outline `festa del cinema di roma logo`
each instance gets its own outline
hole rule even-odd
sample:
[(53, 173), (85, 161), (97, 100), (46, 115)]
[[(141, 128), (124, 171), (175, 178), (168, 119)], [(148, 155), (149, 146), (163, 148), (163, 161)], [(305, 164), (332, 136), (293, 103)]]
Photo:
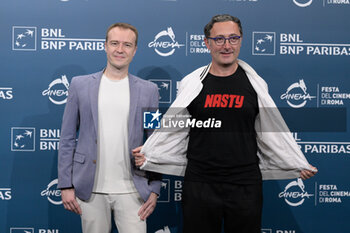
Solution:
[(48, 201), (53, 204), (56, 205), (61, 205), (62, 203), (61, 197), (61, 193), (60, 189), (57, 188), (58, 180), (59, 179), (54, 179), (47, 185), (46, 189), (45, 189), (41, 192), (41, 196), (46, 197), (47, 197)]
[(285, 202), (289, 205), (295, 207), (295, 206), (299, 206), (303, 204), (306, 198), (308, 199), (315, 195), (307, 193), (307, 191), (305, 191), (305, 186), (302, 180), (302, 179), (299, 178), (295, 181), (293, 181), (286, 185), (285, 190), (278, 194), (279, 198), (284, 198)]
[(313, 0), (293, 0), (294, 4), (295, 4), (300, 7), (306, 7), (311, 5)]
[(288, 105), (294, 108), (300, 108), (305, 106), (308, 100), (312, 100), (312, 99), (317, 97), (313, 96), (312, 96), (308, 93), (307, 92), (307, 88), (305, 83), (303, 79), (302, 79), (298, 82), (294, 83), (288, 87), (286, 92), (282, 94), (280, 98), (283, 100), (285, 99), (286, 100)]
[(61, 105), (66, 103), (67, 101), (69, 85), (68, 79), (67, 79), (66, 75), (62, 75), (61, 78), (58, 78), (54, 80), (49, 84), (48, 88), (43, 91), (42, 94), (44, 96), (48, 96), (49, 100), (53, 103), (57, 105)]
[(164, 57), (173, 55), (175, 51), (175, 50), (180, 48), (180, 47), (184, 46), (184, 44), (180, 44), (176, 41), (175, 40), (175, 35), (173, 29), (170, 27), (168, 27), (167, 30), (164, 30), (158, 33), (155, 37), (153, 41), (148, 44), (149, 49), (150, 48), (154, 48), (155, 52), (159, 55)]

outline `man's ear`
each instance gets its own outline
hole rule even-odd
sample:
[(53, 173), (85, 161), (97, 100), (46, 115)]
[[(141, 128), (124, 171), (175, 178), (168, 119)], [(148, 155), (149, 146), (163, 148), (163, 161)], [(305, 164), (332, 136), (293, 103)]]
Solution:
[(206, 46), (210, 51), (210, 40), (208, 40), (205, 36), (204, 41)]

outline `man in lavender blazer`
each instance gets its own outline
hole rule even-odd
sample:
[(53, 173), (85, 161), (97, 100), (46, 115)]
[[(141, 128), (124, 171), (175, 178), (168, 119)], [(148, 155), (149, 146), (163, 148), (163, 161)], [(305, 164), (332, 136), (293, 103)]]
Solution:
[[(69, 94), (63, 117), (58, 162), (58, 188), (60, 188), (64, 207), (69, 210), (81, 215), (83, 232), (110, 232), (111, 228), (110, 217), (113, 209), (116, 224), (119, 232), (146, 232), (146, 224), (144, 220), (153, 212), (160, 189), (160, 178), (157, 174), (141, 171), (136, 168), (131, 155), (132, 149), (142, 145), (145, 131), (142, 126), (143, 120), (143, 112), (158, 107), (159, 95), (157, 85), (141, 79), (128, 73), (128, 68), (137, 49), (137, 30), (131, 25), (123, 23), (118, 23), (113, 25), (107, 30), (105, 46), (107, 57), (107, 67), (102, 71), (88, 75), (74, 77), (69, 88)], [(122, 165), (110, 164), (115, 158), (104, 159), (100, 147), (117, 143), (119, 139), (127, 142), (122, 144), (127, 152), (121, 160)], [(109, 125), (103, 129), (100, 124), (113, 123), (122, 125), (117, 127), (124, 127), (124, 139), (117, 135), (116, 138), (102, 137), (103, 133), (109, 130)], [(113, 171), (121, 167), (125, 169), (121, 179), (122, 184), (126, 179), (125, 188), (117, 188), (113, 190), (113, 179), (119, 171)], [(105, 185), (104, 178), (110, 174), (115, 175), (108, 178), (112, 181)], [(108, 119), (104, 121), (104, 116), (109, 113)], [(105, 161), (106, 165), (100, 165), (100, 161)], [(96, 211), (103, 206), (102, 213)], [(120, 199), (129, 195), (130, 199)], [(114, 203), (127, 203), (122, 206)], [(104, 177), (98, 179), (98, 173)], [(107, 99), (106, 103), (102, 103), (103, 99)], [(106, 172), (106, 168), (113, 168)], [(111, 199), (114, 204), (104, 207), (110, 205)], [(125, 122), (124, 126), (119, 122)], [(110, 147), (104, 148), (109, 151)], [(109, 141), (110, 144), (102, 141)], [(113, 158), (116, 153), (112, 153)]]

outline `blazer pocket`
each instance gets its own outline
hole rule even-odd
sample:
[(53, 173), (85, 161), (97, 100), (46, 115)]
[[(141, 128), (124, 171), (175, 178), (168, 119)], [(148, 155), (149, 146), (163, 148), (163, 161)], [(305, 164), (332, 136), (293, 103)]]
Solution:
[(73, 159), (74, 161), (80, 163), (84, 163), (85, 159), (85, 155), (81, 154), (76, 152)]

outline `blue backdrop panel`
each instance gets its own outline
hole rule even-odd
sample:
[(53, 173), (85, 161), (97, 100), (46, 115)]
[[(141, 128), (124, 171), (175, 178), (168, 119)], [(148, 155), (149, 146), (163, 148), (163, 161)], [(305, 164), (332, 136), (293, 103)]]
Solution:
[[(348, 19), (350, 4), (348, 0), (286, 0), (282, 1), (264, 0), (128, 0), (50, 0), (2, 0), (0, 4), (0, 67), (1, 71), (0, 90), (0, 232), (13, 233), (25, 232), (38, 233), (76, 233), (81, 231), (79, 216), (64, 210), (57, 187), (57, 153), (61, 121), (70, 82), (73, 76), (96, 72), (104, 68), (106, 61), (103, 44), (107, 27), (114, 22), (129, 22), (139, 29), (139, 41), (137, 53), (130, 68), (131, 73), (152, 81), (159, 86), (161, 107), (168, 107), (175, 98), (178, 84), (182, 77), (196, 68), (210, 62), (210, 55), (203, 43), (203, 27), (214, 14), (228, 13), (241, 18), (243, 29), (243, 38), (240, 58), (250, 63), (269, 85), (269, 90), (278, 107), (289, 109), (315, 109), (314, 120), (320, 118), (317, 108), (345, 108), (347, 114), (350, 103), (350, 30), (350, 23)], [(264, 181), (263, 233), (350, 233), (349, 217), (350, 195), (349, 174), (350, 156), (349, 125), (343, 131), (299, 130), (294, 132), (294, 136), (308, 160), (320, 169), (318, 175), (307, 181), (296, 180)], [(156, 210), (148, 220), (148, 233), (171, 233), (182, 232), (181, 207), (182, 177), (164, 176), (161, 191)], [(330, 115), (326, 116), (330, 125), (347, 125), (348, 117), (337, 122), (340, 117)], [(304, 117), (299, 115), (297, 121), (302, 122)]]

